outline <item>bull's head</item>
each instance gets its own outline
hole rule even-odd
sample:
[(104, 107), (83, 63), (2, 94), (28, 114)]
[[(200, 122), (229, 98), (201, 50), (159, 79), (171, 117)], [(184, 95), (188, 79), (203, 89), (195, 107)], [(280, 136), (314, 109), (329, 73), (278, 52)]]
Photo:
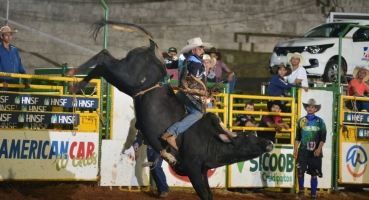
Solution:
[(243, 161), (252, 159), (260, 156), (264, 153), (269, 152), (273, 150), (273, 142), (260, 137), (256, 137), (253, 132), (239, 132), (237, 133), (238, 137), (234, 142), (235, 144), (235, 148), (232, 154), (235, 154), (235, 158), (239, 161)]

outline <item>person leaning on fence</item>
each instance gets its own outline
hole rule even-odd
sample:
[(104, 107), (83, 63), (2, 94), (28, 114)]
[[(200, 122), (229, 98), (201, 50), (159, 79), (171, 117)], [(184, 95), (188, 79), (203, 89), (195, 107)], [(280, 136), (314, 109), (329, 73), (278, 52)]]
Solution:
[(287, 60), (290, 65), (292, 69), (292, 73), (287, 77), (288, 82), (292, 84), (296, 84), (301, 83), (301, 86), (307, 93), (308, 89), (308, 83), (307, 74), (305, 69), (303, 66), (305, 62), (305, 58), (300, 53), (296, 52), (294, 53), (288, 53), (287, 56)]
[[(275, 142), (275, 140), (276, 132), (281, 130), (284, 129), (289, 129), (289, 125), (285, 123), (281, 117), (279, 116), (263, 115), (260, 122), (258, 127), (275, 128), (275, 131), (257, 131), (257, 136), (260, 137), (264, 138), (273, 142)], [(267, 104), (268, 110), (271, 112), (280, 112), (284, 109), (284, 105), (279, 100), (275, 100), (273, 101), (268, 101)]]
[[(247, 115), (240, 114), (239, 116), (238, 114), (236, 121), (233, 125), (234, 126), (241, 126), (252, 127), (256, 127), (256, 122), (254, 116), (253, 116), (249, 114), (245, 114)], [(245, 105), (244, 110), (247, 111), (254, 111), (254, 103), (252, 102), (246, 102)]]
[[(13, 34), (17, 33), (17, 31), (16, 30), (12, 31), (9, 26), (4, 26), (0, 28), (0, 37), (1, 41), (0, 48), (0, 72), (11, 73), (15, 73), (26, 74), (26, 72), (18, 52), (17, 48), (11, 45), (10, 43), (12, 39)], [(0, 77), (0, 81), (3, 85), (3, 90), (14, 91), (19, 91), (19, 89), (9, 89), (8, 87), (8, 83), (15, 84), (19, 84), (19, 79), (16, 78)], [(27, 79), (23, 79), (25, 87), (26, 88), (30, 88), (30, 86)]]
[(158, 197), (161, 198), (168, 196), (169, 190), (168, 184), (167, 183), (165, 174), (162, 168), (162, 164), (163, 160), (160, 156), (152, 147), (147, 144), (142, 133), (138, 130), (136, 135), (136, 139), (133, 143), (134, 151), (137, 152), (139, 147), (143, 143), (147, 145), (147, 156), (148, 162), (154, 163), (150, 166), (150, 170), (154, 181), (156, 185)]
[(284, 77), (289, 74), (291, 73), (291, 72), (290, 68), (286, 68), (288, 67), (282, 62), (281, 62), (278, 67), (275, 67), (273, 68), (274, 74), (269, 84), (268, 91), (268, 95), (271, 96), (286, 96), (285, 91), (285, 89), (289, 89), (293, 87), (298, 87), (295, 83), (291, 84), (286, 81), (285, 81)]
[[(356, 67), (353, 73), (354, 79), (351, 80), (348, 86), (347, 92), (348, 96), (365, 97), (364, 93), (369, 93), (369, 88), (367, 84), (366, 83), (369, 79), (369, 70), (368, 70), (364, 67)], [(352, 100), (348, 100), (346, 104), (346, 107), (351, 110), (359, 111), (359, 112), (364, 109), (368, 112), (369, 112), (369, 102), (365, 101)]]
[(323, 155), (322, 152), (322, 148), (326, 140), (326, 136), (327, 132), (325, 122), (320, 118), (314, 114), (321, 109), (321, 105), (316, 103), (315, 99), (309, 99), (307, 103), (303, 103), (303, 108), (307, 111), (307, 115), (301, 118), (297, 121), (296, 128), (296, 137), (294, 147), (294, 157), (296, 160), (296, 168), (298, 175), (299, 192), (296, 198), (303, 198), (305, 194), (303, 193), (304, 187), (304, 173), (306, 172), (311, 175), (311, 199), (316, 199), (316, 192), (318, 183), (317, 176), (322, 178), (322, 159)]

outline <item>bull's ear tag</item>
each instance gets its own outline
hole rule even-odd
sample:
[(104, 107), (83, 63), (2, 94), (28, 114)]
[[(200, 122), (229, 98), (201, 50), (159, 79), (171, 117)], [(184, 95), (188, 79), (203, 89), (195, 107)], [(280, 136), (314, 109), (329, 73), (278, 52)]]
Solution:
[(142, 167), (149, 167), (153, 165), (153, 162), (144, 162), (143, 164), (142, 162)]

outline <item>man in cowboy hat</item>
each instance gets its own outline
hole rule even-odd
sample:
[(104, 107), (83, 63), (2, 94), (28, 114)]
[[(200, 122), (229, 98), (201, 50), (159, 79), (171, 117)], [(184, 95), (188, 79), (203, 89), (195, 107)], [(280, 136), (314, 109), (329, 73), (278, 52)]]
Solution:
[(300, 53), (296, 52), (294, 53), (288, 53), (287, 56), (287, 60), (292, 69), (292, 73), (288, 76), (288, 82), (292, 84), (302, 83), (301, 84), (301, 86), (307, 93), (308, 89), (308, 81), (306, 71), (304, 67), (303, 69), (304, 62), (305, 64), (305, 59)]
[[(209, 54), (211, 57), (216, 59), (217, 61), (217, 62), (214, 68), (214, 71), (216, 75), (216, 82), (218, 82), (229, 83), (229, 87), (230, 89), (229, 93), (233, 93), (234, 88), (236, 80), (235, 74), (227, 67), (225, 63), (221, 61), (221, 56), (222, 56), (221, 52), (217, 51), (218, 50), (214, 47), (212, 47), (207, 54)], [(222, 73), (224, 72), (228, 73), (227, 79), (225, 80), (222, 79)]]
[(326, 140), (326, 126), (323, 120), (319, 117), (314, 114), (319, 111), (322, 105), (316, 103), (315, 99), (309, 99), (307, 103), (303, 103), (303, 108), (307, 111), (307, 115), (301, 118), (297, 121), (296, 136), (294, 147), (294, 158), (298, 160), (296, 160), (296, 165), (298, 176), (299, 192), (297, 198), (304, 198), (304, 173), (306, 172), (311, 175), (311, 199), (316, 199), (316, 192), (318, 183), (317, 176), (321, 178), (322, 176), (322, 148)]
[[(207, 82), (214, 80), (215, 80), (216, 76), (215, 78), (214, 66), (216, 65), (216, 59), (212, 58), (207, 54), (204, 54), (202, 58), (203, 64), (205, 65), (206, 69), (206, 76)], [(216, 100), (214, 97), (208, 97), (207, 102), (207, 108), (213, 108), (213, 102), (217, 101)]]
[[(276, 131), (281, 131), (284, 127), (284, 129), (289, 129), (289, 125), (285, 123), (281, 117), (280, 116), (276, 116), (264, 115), (262, 117), (258, 127), (264, 127), (275, 128), (275, 131), (257, 131), (257, 136), (260, 137), (270, 140), (275, 143), (275, 141)], [(284, 109), (284, 105), (278, 100), (274, 100), (276, 101), (268, 101), (267, 104), (268, 110), (271, 112), (280, 112)]]
[(179, 90), (176, 95), (179, 100), (185, 105), (188, 115), (182, 120), (173, 124), (167, 130), (161, 137), (165, 141), (175, 149), (178, 150), (175, 139), (181, 133), (188, 129), (192, 125), (200, 119), (201, 119), (206, 108), (205, 102), (206, 102), (205, 96), (207, 95), (206, 88), (206, 79), (205, 75), (206, 69), (202, 62), (201, 56), (204, 54), (204, 45), (201, 38), (197, 37), (188, 40), (186, 46), (182, 48), (180, 52), (180, 56), (178, 61), (179, 77)]
[[(349, 96), (354, 96), (363, 97), (365, 92), (369, 94), (369, 88), (367, 84), (365, 82), (369, 80), (369, 70), (368, 70), (364, 67), (356, 67), (353, 73), (354, 79), (351, 80), (349, 84), (347, 92)], [(352, 110), (355, 110), (360, 111), (364, 109), (368, 111), (369, 113), (369, 102), (365, 101), (359, 101), (351, 100), (353, 101), (349, 101), (346, 103), (346, 107)]]
[[(0, 28), (0, 38), (2, 42), (0, 45), (0, 72), (11, 73), (17, 73), (26, 74), (25, 70), (18, 52), (17, 48), (11, 45), (10, 44), (10, 43), (12, 39), (12, 35), (18, 31), (12, 31), (9, 26), (4, 26)], [(8, 87), (8, 83), (18, 84), (19, 83), (19, 79), (4, 77), (0, 77), (0, 81), (3, 85), (3, 90), (9, 90), (16, 91), (19, 89), (9, 89)], [(24, 84), (26, 88), (30, 88), (28, 81), (29, 80), (24, 79)]]
[(284, 77), (288, 71), (288, 69), (284, 63), (282, 62), (281, 62), (278, 67), (274, 67), (275, 74), (272, 78), (269, 84), (268, 91), (268, 95), (271, 96), (286, 96), (284, 91), (285, 89), (289, 89), (292, 87), (298, 87), (294, 84), (291, 84), (285, 81), (284, 78)]
[(216, 81), (212, 81), (216, 79), (216, 76), (214, 71), (214, 67), (216, 64), (216, 60), (215, 58), (211, 58), (210, 55), (206, 54), (204, 54), (202, 60), (206, 68), (206, 74), (208, 83), (209, 81), (211, 82), (215, 82)]

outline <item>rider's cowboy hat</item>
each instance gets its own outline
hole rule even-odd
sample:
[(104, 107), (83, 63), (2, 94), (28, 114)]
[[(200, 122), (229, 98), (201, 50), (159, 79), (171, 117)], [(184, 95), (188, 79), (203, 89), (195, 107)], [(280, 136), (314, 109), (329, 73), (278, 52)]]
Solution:
[(9, 26), (4, 26), (0, 28), (0, 35), (4, 34), (5, 33), (16, 33), (19, 31), (15, 30), (12, 31)]
[(222, 53), (220, 51), (216, 51), (218, 50), (214, 47), (210, 48), (211, 49), (207, 52), (206, 53), (210, 55), (211, 53), (215, 53), (217, 56), (217, 60), (220, 60), (221, 59)]
[(317, 112), (321, 109), (321, 105), (316, 103), (315, 99), (311, 98), (312, 99), (309, 99), (307, 103), (303, 103), (303, 106), (306, 111), (306, 107), (310, 105), (314, 105), (317, 110), (315, 111)]
[(303, 66), (305, 62), (305, 59), (300, 53), (296, 52), (294, 53), (289, 53), (287, 54), (287, 58), (288, 64), (292, 66), (291, 62), (291, 58), (294, 57), (298, 57), (300, 60), (299, 65), (300, 67), (300, 65)]
[(211, 58), (210, 55), (206, 54), (204, 54), (202, 59), (203, 61), (207, 60), (210, 61), (211, 65), (211, 67), (214, 67), (216, 64), (216, 59), (215, 58)]
[(273, 70), (272, 68), (274, 74), (277, 74), (279, 69), (279, 68), (283, 67), (287, 69), (287, 73), (284, 75), (287, 76), (292, 73), (290, 72), (292, 71), (291, 68), (286, 66), (284, 62), (282, 62), (277, 66), (273, 66)]
[(364, 70), (366, 73), (366, 75), (363, 79), (364, 83), (365, 82), (369, 80), (369, 70), (367, 69), (363, 66), (361, 67), (355, 67), (355, 68), (353, 72), (353, 77), (356, 78), (357, 78), (358, 74), (359, 71)]
[(182, 48), (179, 54), (189, 53), (192, 49), (194, 49), (198, 47), (203, 47), (204, 45), (204, 44), (201, 39), (200, 37), (195, 37), (197, 38), (192, 38), (188, 40), (187, 41), (187, 45)]

